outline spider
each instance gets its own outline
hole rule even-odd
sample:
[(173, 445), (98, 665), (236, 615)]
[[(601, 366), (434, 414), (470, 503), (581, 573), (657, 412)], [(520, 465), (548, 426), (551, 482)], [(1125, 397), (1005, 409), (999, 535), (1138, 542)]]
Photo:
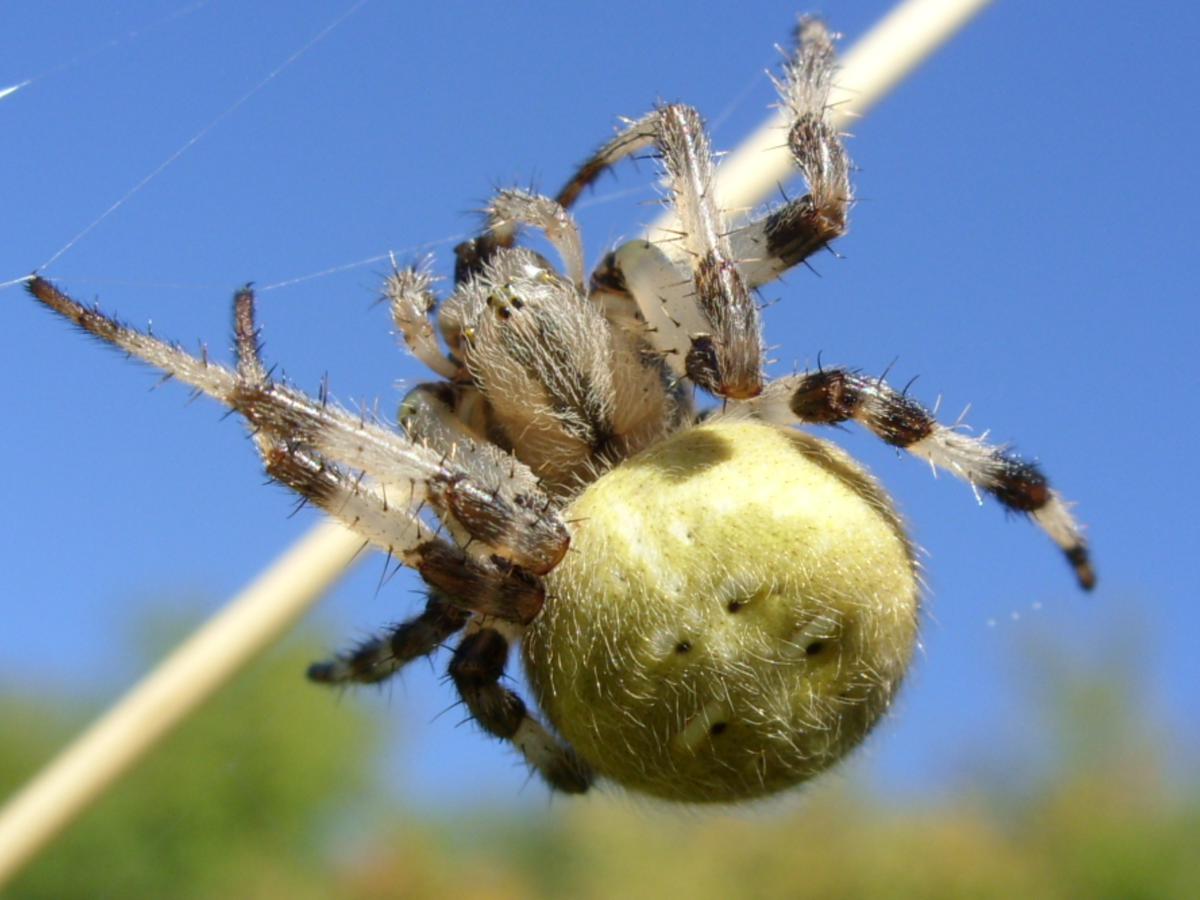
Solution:
[[(553, 790), (581, 794), (599, 777), (660, 797), (684, 802), (725, 802), (765, 796), (807, 780), (843, 758), (886, 712), (908, 666), (917, 637), (920, 581), (912, 546), (884, 490), (844, 453), (789, 426), (856, 421), (884, 441), (948, 471), (1039, 525), (1064, 553), (1085, 590), (1096, 581), (1080, 529), (1037, 465), (937, 420), (904, 392), (848, 368), (822, 368), (766, 382), (756, 290), (827, 246), (845, 231), (852, 198), (849, 160), (827, 103), (835, 71), (834, 36), (816, 19), (802, 18), (777, 86), (790, 122), (786, 140), (809, 191), (734, 228), (712, 198), (713, 157), (700, 115), (687, 105), (662, 105), (620, 127), (553, 197), (502, 189), (490, 203), (483, 233), (457, 246), (453, 292), (440, 300), (428, 266), (395, 267), (384, 287), (395, 325), (411, 352), (441, 379), (412, 387), (400, 407), (398, 430), (276, 381), (262, 361), (252, 290), (234, 295), (235, 369), (195, 356), (79, 303), (39, 276), (28, 283), (34, 297), (84, 330), (242, 414), (269, 475), (420, 573), (429, 588), (424, 612), (309, 670), (310, 680), (332, 685), (381, 682), (461, 632), (448, 672), (467, 709), (484, 732), (511, 743)], [(608, 253), (587, 281), (580, 233), (569, 211), (583, 191), (618, 162), (646, 151), (658, 156), (680, 227), (670, 241), (635, 240)], [(543, 719), (503, 682), (510, 647), (518, 641)], [(563, 270), (517, 241), (521, 228), (540, 229), (561, 260)], [(696, 409), (697, 388), (722, 402), (717, 408)]]

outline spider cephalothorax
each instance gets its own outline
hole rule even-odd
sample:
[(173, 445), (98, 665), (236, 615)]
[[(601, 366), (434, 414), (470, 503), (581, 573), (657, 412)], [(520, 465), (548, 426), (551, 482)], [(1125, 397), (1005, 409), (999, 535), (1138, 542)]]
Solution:
[[(626, 125), (585, 163), (554, 199), (512, 189), (493, 199), (484, 234), (459, 246), (453, 292), (441, 301), (425, 268), (397, 269), (385, 285), (395, 322), (411, 351), (443, 379), (412, 388), (400, 409), (400, 432), (274, 381), (261, 361), (251, 291), (235, 296), (236, 371), (194, 356), (81, 305), (38, 277), (29, 286), (35, 297), (91, 333), (228, 405), (244, 416), (269, 474), (419, 572), (430, 588), (424, 613), (309, 671), (313, 681), (379, 682), (462, 631), (449, 671), (469, 711), (486, 732), (511, 742), (554, 789), (581, 793), (599, 775), (651, 794), (683, 801), (727, 801), (764, 795), (807, 779), (844, 756), (884, 713), (903, 677), (916, 640), (919, 590), (911, 546), (884, 492), (839, 450), (782, 426), (857, 421), (885, 441), (947, 470), (1034, 520), (1063, 549), (1083, 588), (1094, 583), (1085, 543), (1066, 506), (1035, 465), (935, 420), (922, 406), (879, 379), (832, 367), (766, 382), (756, 290), (843, 233), (851, 200), (850, 165), (827, 108), (834, 63), (833, 40), (819, 21), (804, 19), (778, 87), (791, 122), (786, 139), (809, 192), (734, 228), (714, 202), (712, 156), (699, 114), (687, 106), (665, 105)], [(659, 154), (680, 227), (671, 242), (634, 241), (609, 253), (587, 283), (580, 235), (567, 209), (604, 170), (647, 148)], [(511, 643), (522, 639), (528, 678), (552, 727), (545, 726), (502, 681)], [(542, 255), (515, 245), (520, 227), (540, 228), (563, 261), (562, 274)], [(696, 413), (693, 387), (721, 399), (720, 412)]]

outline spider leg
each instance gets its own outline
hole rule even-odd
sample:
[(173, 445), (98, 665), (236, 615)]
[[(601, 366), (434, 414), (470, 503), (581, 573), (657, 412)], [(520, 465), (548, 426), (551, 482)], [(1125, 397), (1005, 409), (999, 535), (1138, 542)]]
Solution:
[(544, 493), (528, 480), (517, 484), (504, 477), (504, 468), (492, 472), (496, 484), (479, 483), (434, 450), (407, 440), (388, 429), (356, 417), (332, 404), (319, 402), (286, 385), (270, 381), (258, 356), (258, 333), (254, 325), (253, 293), (246, 289), (235, 296), (235, 340), (239, 355), (237, 373), (124, 325), (94, 309), (84, 307), (42, 279), (34, 279), (29, 288), (37, 298), (84, 329), (242, 413), (257, 434), (255, 440), (268, 464), (282, 451), (289, 452), (296, 443), (305, 447), (303, 468), (329, 460), (360, 470), (378, 483), (378, 490), (404, 498), (409, 509), (427, 500), (446, 518), (510, 563), (540, 574), (551, 570), (565, 552), (570, 536)]
[(590, 787), (593, 776), (588, 766), (567, 746), (552, 735), (529, 711), (521, 697), (500, 685), (507, 659), (510, 639), (496, 624), (481, 625), (473, 622), (456, 650), (449, 668), (450, 675), (471, 715), (486, 732), (517, 747), (528, 764), (537, 771), (552, 788), (567, 793), (583, 793)]
[[(653, 146), (661, 156), (681, 229), (675, 257), (641, 240), (617, 251), (615, 262), (650, 327), (646, 338), (667, 357), (674, 370), (714, 394), (736, 400), (754, 397), (762, 390), (762, 341), (757, 307), (734, 260), (725, 219), (713, 196), (713, 154), (700, 116), (693, 108), (681, 105), (665, 105), (634, 122), (585, 162), (556, 198), (567, 208), (602, 172), (632, 154)], [(687, 267), (682, 270), (676, 257)]]
[(385, 279), (384, 296), (388, 302), (394, 322), (412, 355), (423, 362), (438, 375), (456, 381), (463, 379), (462, 364), (443, 352), (438, 344), (431, 316), (439, 303), (432, 288), (435, 278), (424, 268), (413, 267), (402, 268), (393, 264), (393, 272)]
[(419, 615), (361, 643), (356, 647), (329, 660), (311, 665), (306, 673), (311, 681), (325, 684), (378, 683), (391, 677), (412, 660), (432, 654), (452, 635), (462, 629), (470, 617), (469, 613), (440, 595), (435, 590), (430, 592), (425, 610)]
[[(474, 385), (440, 381), (417, 384), (405, 395), (398, 413), (398, 422), (411, 439), (433, 449), (446, 457), (452, 455), (461, 466), (470, 471), (474, 454), (462, 454), (462, 448), (479, 446), (485, 454), (488, 446), (497, 451), (488, 458), (500, 464), (515, 462), (515, 458), (505, 451), (495, 439), (495, 428), (486, 399)], [(509, 477), (516, 479), (527, 478), (529, 484), (536, 486), (537, 478), (519, 462)], [(484, 477), (485, 472), (482, 466), (478, 477)]]
[[(608, 318), (628, 333), (638, 336), (654, 349), (676, 378), (688, 378), (687, 361), (693, 345), (692, 336), (708, 334), (709, 326), (693, 300), (694, 288), (690, 274), (660, 247), (646, 240), (634, 240), (624, 244), (609, 254), (593, 277), (593, 296), (599, 295), (605, 304)], [(634, 309), (613, 299), (628, 297)], [(637, 319), (631, 314), (637, 310)]]
[[(489, 483), (499, 472), (511, 493), (527, 504), (540, 493), (541, 482), (528, 465), (508, 450), (511, 443), (502, 426), (508, 413), (508, 426), (523, 436), (522, 451), (538, 464), (541, 471), (552, 476), (560, 469), (570, 471), (580, 466), (600, 467), (617, 461), (603, 456), (607, 452), (616, 453), (618, 441), (622, 455), (647, 443), (661, 430), (661, 411), (652, 401), (667, 402), (663, 392), (635, 392), (637, 365), (626, 360), (614, 348), (614, 369), (612, 381), (612, 440), (601, 440), (602, 421), (592, 423), (592, 432), (555, 418), (550, 408), (531, 409), (529, 392), (515, 395), (515, 401), (503, 391), (498, 413), (477, 387), (437, 382), (417, 385), (406, 396), (400, 410), (400, 422), (410, 437), (454, 460), (457, 468), (478, 483)], [(530, 439), (529, 431), (536, 427), (541, 435)], [(647, 423), (654, 426), (654, 435), (647, 434)], [(579, 438), (587, 432), (592, 438)]]
[(753, 288), (776, 278), (846, 232), (848, 211), (853, 199), (848, 155), (830, 117), (829, 95), (836, 69), (836, 57), (833, 37), (819, 20), (802, 17), (796, 32), (797, 49), (784, 68), (784, 75), (774, 81), (791, 122), (786, 142), (810, 190), (806, 194), (735, 230), (730, 236), (732, 251), (745, 280)]
[(879, 379), (868, 379), (840, 367), (776, 380), (752, 405), (763, 418), (781, 423), (834, 424), (854, 419), (887, 443), (926, 460), (992, 495), (1007, 509), (1028, 515), (1062, 549), (1082, 588), (1090, 590), (1097, 581), (1081, 528), (1069, 511), (1069, 504), (1052, 488), (1038, 466), (1003, 448), (939, 423), (927, 409)]
[[(293, 391), (283, 394), (284, 404), (261, 402), (234, 404), (258, 430), (271, 432), (282, 441), (303, 443), (327, 458), (359, 468), (386, 489), (390, 485), (408, 488), (411, 507), (419, 494), (430, 501), (446, 523), (459, 532), (464, 544), (476, 539), (508, 561), (541, 574), (550, 570), (563, 557), (570, 537), (531, 473), (514, 460), (504, 461), (485, 454), (473, 444), (464, 445), (461, 455), (471, 460), (470, 468), (446, 465), (447, 456), (441, 456), (434, 468), (422, 473), (422, 481), (415, 481), (403, 466), (397, 471), (397, 461), (419, 450), (418, 461), (428, 465), (443, 452), (455, 456), (456, 447), (441, 451), (408, 442), (389, 430), (352, 418), (325, 403), (318, 407), (307, 396)], [(253, 293), (244, 289), (235, 296), (235, 335), (240, 371), (246, 389), (275, 397), (259, 357), (258, 333), (254, 326)], [(488, 488), (482, 477), (499, 483)]]
[[(545, 590), (529, 572), (548, 572), (566, 550), (570, 535), (543, 493), (533, 500), (522, 494), (507, 497), (473, 482), (465, 473), (445, 466), (435, 452), (269, 380), (258, 356), (251, 293), (243, 290), (236, 297), (235, 324), (239, 360), (237, 373), (123, 324), (94, 309), (84, 307), (43, 279), (34, 278), (28, 287), (35, 297), (88, 332), (240, 412), (249, 422), (269, 475), (301, 494), (379, 547), (395, 554), (464, 607), (526, 622), (540, 609)], [(434, 534), (419, 518), (420, 505), (428, 499), (466, 532), (497, 552), (495, 559), (472, 559)], [(362, 475), (353, 477), (329, 458), (380, 475), (378, 485)], [(527, 525), (541, 536), (528, 539)], [(386, 491), (393, 485), (392, 502)]]
[(492, 230), (525, 225), (538, 228), (543, 231), (562, 259), (567, 275), (580, 293), (584, 294), (584, 258), (582, 242), (577, 224), (564, 207), (550, 198), (514, 189), (500, 191), (487, 209)]
[(382, 488), (361, 477), (355, 477), (302, 448), (263, 433), (256, 436), (268, 475), (307, 499), (378, 548), (389, 552), (417, 571), (428, 584), (441, 590), (451, 602), (467, 610), (527, 623), (541, 610), (545, 591), (539, 579), (522, 568), (497, 557), (489, 559), (473, 558), (438, 536), (419, 518), (417, 505), (409, 497), (399, 504), (391, 502)]

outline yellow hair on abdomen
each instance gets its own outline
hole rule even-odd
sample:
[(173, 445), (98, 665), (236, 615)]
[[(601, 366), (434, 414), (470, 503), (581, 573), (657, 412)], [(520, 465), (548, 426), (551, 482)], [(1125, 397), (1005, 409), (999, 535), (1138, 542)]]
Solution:
[(547, 581), (547, 602), (523, 640), (528, 676), (541, 706), (559, 732), (598, 773), (631, 789), (684, 802), (728, 802), (768, 795), (804, 781), (844, 758), (886, 711), (909, 664), (917, 636), (919, 589), (911, 545), (889, 500), (873, 479), (841, 451), (810, 436), (751, 421), (706, 424), (681, 433), (603, 475), (577, 498), (565, 516), (572, 524), (572, 546)]

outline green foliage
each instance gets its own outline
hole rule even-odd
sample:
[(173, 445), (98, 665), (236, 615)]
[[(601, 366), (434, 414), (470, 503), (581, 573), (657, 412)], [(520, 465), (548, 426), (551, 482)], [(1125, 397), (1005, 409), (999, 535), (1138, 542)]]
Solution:
[(431, 847), (429, 831), (394, 831), (378, 842), (376, 851), (346, 871), (340, 897), (447, 897), (698, 898), (1014, 898), (1190, 898), (1198, 895), (1200, 870), (1194, 847), (1200, 807), (1194, 800), (1187, 804), (1139, 803), (1140, 815), (1123, 800), (1093, 786), (1076, 796), (1072, 789), (1027, 806), (1016, 821), (1001, 822), (986, 801), (958, 801), (926, 809), (889, 810), (838, 791), (823, 791), (786, 815), (720, 816), (707, 810), (699, 817), (632, 806), (625, 799), (573, 802), (550, 819), (477, 825), (447, 823)]
[[(60, 900), (67, 898), (317, 896), (310, 888), (329, 861), (321, 851), (329, 842), (331, 826), (362, 796), (373, 750), (373, 732), (360, 713), (331, 703), (328, 693), (307, 688), (302, 675), (305, 665), (318, 655), (312, 648), (289, 647), (256, 665), (202, 710), (35, 861), (4, 896)], [(50, 756), (66, 732), (65, 717), (53, 722), (45, 714), (54, 704), (10, 699), (0, 703), (0, 717), (12, 738), (0, 746), (0, 790), (8, 793)]]
[[(1141, 716), (1137, 679), (1111, 667), (1055, 670), (1040, 698), (1041, 769), (1009, 753), (1004, 778), (973, 782), (973, 794), (895, 805), (849, 791), (854, 777), (829, 779), (768, 809), (732, 814), (667, 809), (604, 793), (526, 814), (480, 810), (449, 816), (416, 815), (371, 799), (387, 792), (364, 782), (372, 771), (373, 733), (367, 720), (347, 701), (335, 706), (324, 692), (306, 689), (299, 676), (312, 651), (292, 649), (274, 654), (216, 700), (35, 862), (6, 898), (275, 898), (369, 900), (392, 898), (664, 897), (839, 898), (1188, 898), (1200, 896), (1200, 792), (1196, 783), (1169, 778), (1162, 762), (1170, 735)], [(0, 702), (6, 740), (0, 743), (0, 789), (8, 790), (33, 771), (67, 735), (67, 718), (53, 715), (54, 703), (44, 699)]]
[(973, 783), (972, 791), (931, 803), (914, 800), (898, 806), (850, 791), (854, 776), (817, 783), (804, 794), (771, 808), (730, 815), (647, 806), (622, 797), (593, 797), (556, 805), (551, 814), (530, 820), (457, 820), (384, 834), (345, 874), (337, 897), (470, 897), (689, 898), (1007, 898), (1191, 898), (1200, 896), (1200, 784), (1168, 775), (1164, 761), (1173, 736), (1148, 717), (1142, 680), (1099, 643), (1095, 660), (1073, 660), (1034, 642), (1017, 666), (1030, 680), (1030, 722), (1039, 738), (1032, 760), (1006, 746), (1003, 777)]

